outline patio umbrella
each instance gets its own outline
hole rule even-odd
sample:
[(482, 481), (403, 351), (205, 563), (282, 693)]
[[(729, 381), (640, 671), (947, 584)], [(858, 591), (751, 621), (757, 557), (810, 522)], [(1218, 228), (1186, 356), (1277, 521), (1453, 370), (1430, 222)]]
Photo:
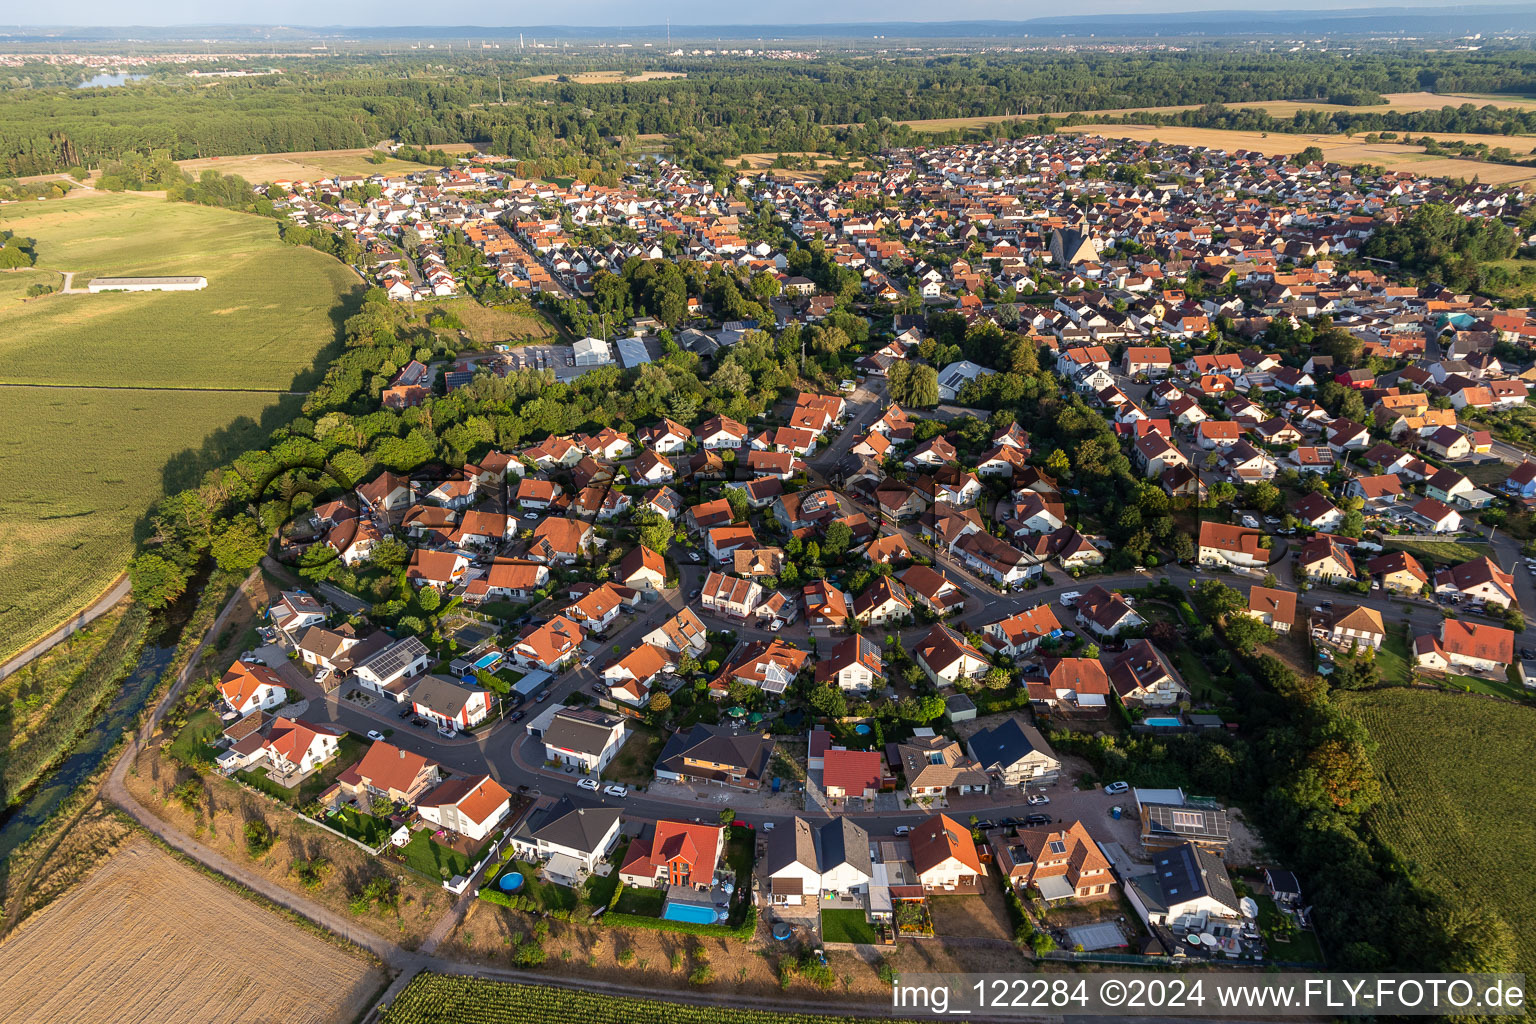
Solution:
[(739, 706), (734, 706), (726, 710), (726, 712), (730, 717), (737, 718), (741, 718), (747, 714), (746, 709)]

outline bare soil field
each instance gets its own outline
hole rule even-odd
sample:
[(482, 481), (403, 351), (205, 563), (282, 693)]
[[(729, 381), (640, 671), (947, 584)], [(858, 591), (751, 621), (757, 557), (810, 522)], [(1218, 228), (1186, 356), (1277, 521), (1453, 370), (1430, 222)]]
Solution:
[[(268, 797), (218, 777), (203, 778), (191, 811), (178, 799), (169, 798), (173, 788), (197, 775), (173, 762), (158, 745), (164, 737), (157, 737), (155, 745), (139, 753), (125, 780), (126, 787), (143, 805), (169, 824), (272, 881), (343, 914), (351, 914), (349, 900), (375, 878), (386, 877), (399, 883), (399, 911), (374, 906), (355, 918), (359, 923), (411, 950), (419, 947), (439, 917), (450, 909), (451, 900), (447, 891), (394, 863), (376, 859), (358, 847), (314, 825)], [(244, 825), (253, 820), (263, 821), (276, 833), (276, 844), (259, 860), (248, 856), (243, 837)], [(299, 873), (302, 866), (313, 866), (314, 885), (302, 884)]]
[[(653, 71), (630, 73), (618, 70), (607, 70), (603, 71), (583, 72), (563, 76), (576, 84), (607, 84), (632, 83), (687, 78), (687, 72)], [(552, 83), (558, 81), (561, 76), (551, 74), (528, 77), (525, 81), (536, 83)]]
[[(1457, 177), (1469, 180), (1475, 176), (1486, 183), (1505, 184), (1536, 179), (1536, 170), (1526, 167), (1425, 154), (1420, 147), (1388, 142), (1368, 144), (1361, 138), (1333, 135), (1267, 133), (1152, 125), (1089, 124), (1063, 128), (1063, 132), (1145, 141), (1154, 140), (1173, 145), (1201, 146), (1228, 150), (1247, 149), (1274, 155), (1292, 155), (1309, 146), (1319, 146), (1329, 161), (1345, 164), (1373, 164), (1426, 177)], [(1504, 144), (1502, 136), (1445, 135), (1445, 139), (1460, 138)]]
[[(798, 946), (769, 941), (761, 924), (756, 942), (619, 928), (596, 928), (552, 921), (544, 946), (548, 957), (541, 971), (560, 976), (631, 982), (636, 991), (660, 992), (690, 989), (689, 973), (700, 964), (694, 952), (701, 946), (714, 978), (707, 988), (714, 991), (765, 997), (784, 996), (778, 973), (779, 960), (799, 954)], [(838, 983), (824, 993), (803, 979), (793, 980), (787, 994), (797, 997), (815, 995), (831, 1004), (889, 1000), (889, 986), (881, 982), (877, 972), (881, 958), (899, 973), (992, 973), (1028, 971), (1031, 963), (1016, 949), (946, 943), (943, 939), (905, 941), (868, 961), (855, 952), (829, 950), (826, 957)], [(477, 900), (455, 933), (436, 952), (444, 957), (503, 967), (510, 966), (514, 940), (533, 931), (533, 917)]]
[[(364, 175), (375, 174), (396, 175), (423, 171), (426, 165), (386, 157), (383, 163), (374, 165), (366, 157), (373, 151), (366, 149), (296, 152), (203, 158), (177, 162), (180, 167), (195, 175), (206, 169), (213, 169), (225, 174), (237, 174), (254, 184), (283, 180), (314, 180), (335, 175)], [(476, 147), (470, 144), (443, 144), (434, 147), (453, 154), (471, 151)]]
[(0, 946), (7, 969), (0, 983), (0, 1002), (9, 1021), (80, 1024), (201, 1024), (213, 1020), (277, 1020), (318, 1023), (350, 1021), (383, 982), (383, 972), (321, 937), (296, 926), (194, 870), (144, 839), (128, 844), (81, 885), (27, 923)]
[[(1225, 104), (1232, 109), (1261, 109), (1275, 117), (1289, 117), (1302, 110), (1367, 113), (1410, 112), (1441, 109), (1446, 106), (1457, 107), (1469, 102), (1479, 107), (1492, 105), (1502, 108), (1536, 109), (1536, 100), (1520, 97), (1511, 97), (1413, 92), (1407, 93), (1385, 94), (1386, 103), (1367, 106), (1348, 106), (1310, 101), (1256, 101)], [(1018, 119), (1018, 115), (910, 120), (901, 123), (918, 130), (937, 131), (982, 127), (1004, 121)], [(1064, 117), (1074, 113), (1087, 115), (1098, 114), (1116, 117), (1140, 113), (1173, 113), (1200, 108), (1200, 104), (1132, 107), (1055, 113), (1050, 116)], [(1032, 113), (1024, 116), (1031, 118), (1047, 112)], [(1491, 141), (1492, 136), (1477, 136)]]

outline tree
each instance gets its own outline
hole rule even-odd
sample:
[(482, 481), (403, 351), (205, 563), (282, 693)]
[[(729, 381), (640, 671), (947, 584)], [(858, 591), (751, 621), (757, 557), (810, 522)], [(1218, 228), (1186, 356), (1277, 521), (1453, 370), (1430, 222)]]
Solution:
[(939, 398), (937, 372), (933, 366), (902, 361), (893, 364), (888, 374), (887, 389), (892, 401), (900, 405), (918, 408), (930, 408), (938, 404)]
[(738, 521), (745, 520), (750, 510), (749, 500), (743, 488), (727, 487), (725, 493), (725, 497), (731, 509), (733, 520)]
[(1208, 579), (1198, 583), (1195, 589), (1196, 601), (1208, 619), (1219, 620), (1247, 607), (1247, 602), (1237, 590), (1220, 580)]
[(648, 708), (653, 714), (662, 715), (669, 711), (672, 705), (671, 697), (665, 691), (655, 690), (651, 694), (647, 704)]
[(994, 666), (986, 672), (983, 682), (987, 690), (1000, 691), (1008, 688), (1012, 681), (1011, 675), (1007, 669), (999, 666)]
[(825, 535), (821, 544), (821, 549), (824, 556), (833, 559), (840, 559), (848, 549), (853, 539), (853, 533), (848, 524), (841, 521), (835, 521), (828, 525)]
[(212, 542), (210, 552), (220, 569), (227, 572), (247, 572), (258, 563), (266, 550), (269, 536), (256, 520), (247, 515), (238, 515), (229, 520)]
[(154, 553), (147, 553), (137, 557), (130, 563), (129, 574), (132, 592), (135, 599), (151, 609), (160, 609), (172, 603), (184, 593), (188, 580), (188, 572), (180, 566)]
[[(674, 527), (664, 516), (652, 509), (647, 508), (636, 512), (631, 519), (638, 529), (640, 543), (654, 552), (660, 553), (668, 550), (674, 535)], [(735, 491), (727, 491), (728, 501), (730, 495)]]
[(1258, 647), (1272, 642), (1277, 637), (1273, 629), (1249, 615), (1233, 615), (1225, 622), (1224, 633), (1229, 643), (1242, 654), (1250, 654)]
[(818, 713), (831, 718), (841, 718), (846, 716), (847, 712), (846, 698), (841, 690), (828, 685), (817, 685), (811, 692), (809, 700), (810, 704)]

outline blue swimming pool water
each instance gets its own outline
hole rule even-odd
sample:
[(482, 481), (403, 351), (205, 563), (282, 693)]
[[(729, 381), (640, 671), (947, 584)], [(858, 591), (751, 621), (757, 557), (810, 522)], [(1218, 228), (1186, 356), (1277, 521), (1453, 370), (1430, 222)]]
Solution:
[(664, 919), (678, 921), (703, 924), (714, 924), (717, 920), (716, 911), (710, 907), (669, 901), (662, 915)]
[(1157, 727), (1177, 727), (1183, 724), (1180, 719), (1169, 717), (1159, 717), (1157, 718), (1148, 718), (1143, 721), (1145, 725)]
[(523, 875), (519, 872), (509, 872), (501, 877), (499, 881), (499, 886), (505, 891), (510, 892), (514, 892), (520, 889), (524, 882)]
[(872, 732), (872, 728), (867, 724), (860, 723), (853, 728), (855, 732), (860, 735), (868, 735)]
[(475, 669), (485, 670), (495, 665), (501, 661), (504, 656), (499, 652), (492, 652), (482, 656), (474, 664)]

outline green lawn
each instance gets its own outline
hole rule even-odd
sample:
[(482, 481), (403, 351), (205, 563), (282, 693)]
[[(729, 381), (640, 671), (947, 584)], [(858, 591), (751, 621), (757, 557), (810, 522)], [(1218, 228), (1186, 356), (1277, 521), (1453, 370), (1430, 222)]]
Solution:
[(665, 891), (661, 889), (652, 889), (632, 887), (626, 887), (620, 896), (614, 910), (619, 913), (660, 918), (665, 900)]
[(1388, 632), (1382, 646), (1375, 655), (1382, 680), (1394, 684), (1407, 684), (1409, 677), (1410, 668), (1413, 663), (1411, 648), (1399, 625), (1388, 626)]
[(236, 778), (293, 807), (301, 807), (319, 798), (335, 781), (340, 774), (360, 760), (370, 743), (348, 733), (339, 742), (337, 755), (296, 787), (284, 787), (270, 780), (265, 766), (237, 774)]
[(430, 879), (438, 880), (466, 874), (483, 858), (488, 842), (472, 857), (461, 854), (435, 841), (429, 827), (414, 832), (410, 841), (401, 851), (406, 863), (419, 873)]
[(1532, 692), (1515, 678), (1508, 678), (1500, 680), (1494, 680), (1462, 675), (1453, 675), (1448, 678), (1447, 685), (1455, 689), (1502, 697), (1515, 700), (1528, 701), (1532, 700)]
[(80, 286), (94, 274), (201, 275), (210, 281), (206, 290), (184, 293), (54, 295), (20, 304), (8, 297), (22, 278), (0, 275), (6, 329), (0, 333), (0, 383), (47, 385), (46, 389), (0, 388), (0, 474), (7, 482), (0, 508), (0, 658), (45, 634), (108, 587), (133, 554), (136, 528), (153, 502), (166, 492), (197, 484), (208, 466), (261, 443), (275, 426), (296, 414), (301, 397), (284, 397), (326, 351), (361, 284), (351, 270), (315, 250), (281, 244), (275, 223), (260, 217), (136, 196), (81, 193), (56, 202), (15, 204), (0, 208), (0, 228), (36, 239), (39, 272), (73, 271)]
[(665, 743), (665, 739), (658, 730), (646, 725), (629, 722), (630, 734), (614, 759), (602, 773), (602, 779), (634, 787), (649, 785), (654, 779), (653, 769), (655, 761)]
[(1178, 669), (1196, 700), (1207, 700), (1220, 699), (1226, 696), (1225, 691), (1218, 687), (1208, 669), (1195, 651), (1187, 647), (1180, 647), (1175, 653), (1174, 659)]
[(212, 760), (217, 752), (211, 742), (221, 734), (223, 724), (218, 715), (210, 709), (205, 708), (191, 715), (170, 746), (169, 752), (172, 757), (185, 763), (201, 760)]
[(1387, 536), (1382, 539), (1383, 546), (1388, 550), (1404, 550), (1413, 555), (1429, 569), (1431, 563), (1440, 566), (1452, 565), (1489, 555), (1490, 551), (1486, 544), (1470, 544), (1454, 541), (1408, 541)]
[(340, 811), (323, 819), (325, 824), (331, 828), (376, 849), (386, 841), (392, 830), (391, 824), (387, 819), (359, 812), (350, 807), (343, 807)]
[(1280, 924), (1284, 916), (1270, 896), (1255, 896), (1259, 909), (1258, 923), (1261, 931), (1266, 936), (1269, 954), (1273, 960), (1302, 963), (1321, 963), (1323, 959), (1320, 945), (1316, 933), (1310, 930), (1296, 930), (1289, 941), (1279, 941), (1267, 938), (1271, 929)]
[(24, 268), (0, 272), (0, 308), (6, 307), (23, 299), (28, 288), (35, 284), (40, 284), (57, 288), (62, 287), (62, 275), (54, 271), (31, 268)]
[(879, 940), (873, 926), (867, 921), (865, 911), (857, 909), (822, 909), (821, 914), (822, 937), (825, 942), (836, 942), (866, 944), (874, 944)]
[(572, 889), (543, 881), (538, 878), (538, 865), (520, 861), (511, 861), (495, 873), (497, 878), (510, 871), (517, 871), (523, 875), (524, 883), (517, 893), (532, 899), (544, 911), (556, 910), (574, 911), (579, 904), (577, 893)]
[(617, 867), (623, 863), (623, 859), (627, 851), (628, 841), (621, 838), (608, 858), (608, 863), (615, 868), (606, 876), (592, 875), (585, 881), (582, 894), (585, 901), (595, 907), (605, 907), (611, 902), (613, 894), (619, 883)]

